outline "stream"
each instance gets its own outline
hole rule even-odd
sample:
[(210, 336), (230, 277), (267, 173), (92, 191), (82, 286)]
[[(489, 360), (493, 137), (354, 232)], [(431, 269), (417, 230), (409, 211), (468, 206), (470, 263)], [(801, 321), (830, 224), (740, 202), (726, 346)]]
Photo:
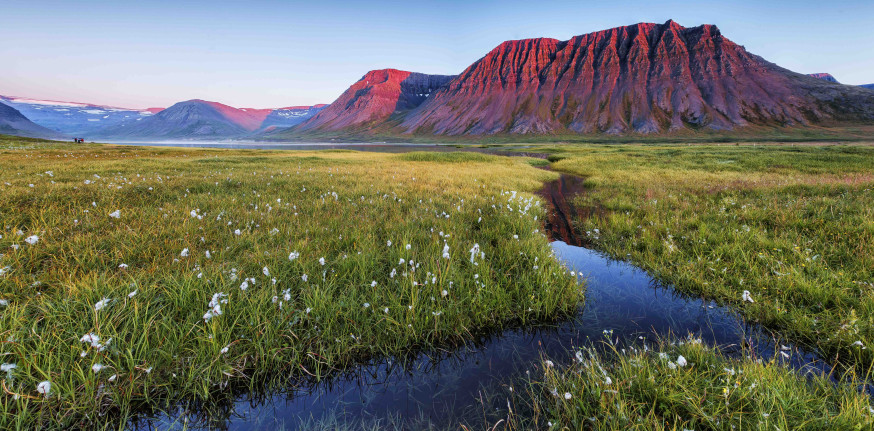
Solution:
[(732, 310), (702, 299), (680, 295), (668, 286), (663, 286), (636, 266), (611, 259), (594, 250), (583, 247), (586, 239), (576, 236), (570, 220), (588, 215), (573, 206), (571, 197), (584, 191), (582, 178), (562, 174), (559, 179), (546, 184), (540, 194), (548, 203), (549, 216), (545, 224), (556, 257), (587, 286), (585, 302), (573, 318), (550, 326), (509, 330), (492, 337), (476, 340), (451, 352), (423, 353), (402, 363), (387, 359), (359, 366), (350, 372), (307, 387), (289, 389), (269, 396), (242, 395), (218, 414), (213, 411), (207, 416), (183, 408), (161, 415), (135, 419), (128, 425), (136, 429), (214, 428), (240, 430), (273, 429), (328, 429), (360, 427), (410, 429), (457, 428), (463, 424), (473, 428), (485, 428), (507, 417), (510, 387), (524, 385), (527, 373), (537, 369), (543, 356), (557, 362), (570, 361), (578, 348), (649, 343), (660, 337), (684, 337), (690, 334), (730, 355), (750, 354), (768, 360), (774, 358), (799, 371), (827, 373), (830, 367), (811, 353), (775, 339), (773, 335), (756, 326), (748, 325)]

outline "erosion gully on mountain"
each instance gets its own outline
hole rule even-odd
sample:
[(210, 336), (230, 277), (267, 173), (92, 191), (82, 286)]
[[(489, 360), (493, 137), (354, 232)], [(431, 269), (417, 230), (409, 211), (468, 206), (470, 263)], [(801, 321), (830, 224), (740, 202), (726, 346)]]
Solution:
[[(585, 192), (583, 178), (561, 173), (559, 178), (544, 185), (539, 194), (548, 204), (549, 216), (544, 224), (557, 259), (586, 283), (585, 301), (572, 319), (547, 325), (512, 329), (473, 340), (467, 345), (451, 351), (424, 352), (411, 359), (383, 359), (366, 364), (319, 382), (299, 382), (278, 393), (262, 394), (244, 393), (225, 405), (181, 406), (161, 414), (136, 417), (129, 425), (136, 429), (169, 428), (288, 429), (341, 427), (345, 424), (378, 424), (385, 427), (411, 428), (448, 427), (464, 424), (478, 428), (507, 418), (511, 388), (520, 386), (539, 368), (542, 357), (569, 363), (580, 348), (604, 349), (610, 346), (638, 346), (663, 338), (678, 338), (691, 335), (729, 355), (751, 355), (767, 360), (774, 358), (799, 372), (829, 373), (831, 367), (812, 352), (791, 344), (760, 327), (746, 323), (732, 310), (705, 299), (685, 296), (660, 283), (635, 266), (606, 257), (597, 251), (583, 246), (589, 243), (572, 228), (574, 220), (594, 214), (593, 210), (574, 207), (573, 196)], [(546, 156), (540, 154), (499, 152), (504, 155)]]

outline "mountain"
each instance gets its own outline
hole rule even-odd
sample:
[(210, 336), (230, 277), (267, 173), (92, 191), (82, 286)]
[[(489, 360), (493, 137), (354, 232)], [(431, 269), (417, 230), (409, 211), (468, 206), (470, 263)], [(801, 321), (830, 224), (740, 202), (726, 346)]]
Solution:
[(260, 129), (261, 132), (269, 132), (278, 129), (292, 127), (305, 121), (314, 116), (328, 105), (326, 104), (319, 104), (311, 106), (293, 106), (275, 109), (268, 114), (261, 124)]
[(723, 130), (752, 125), (775, 126), (803, 125), (835, 119), (874, 120), (874, 98), (853, 87), (836, 84), (805, 76), (783, 69), (752, 54), (723, 36), (717, 27), (708, 24), (688, 29), (672, 21), (662, 24), (645, 23), (578, 36), (566, 41), (551, 39), (533, 39), (505, 42), (465, 70), (461, 75), (407, 116), (401, 125), (402, 131), (435, 134), (551, 133), (650, 133), (694, 129)]
[(324, 132), (355, 134), (412, 134), (425, 135), (659, 133), (689, 130), (727, 130), (751, 126), (776, 127), (874, 121), (874, 98), (869, 91), (792, 72), (760, 58), (723, 36), (718, 28), (709, 24), (688, 29), (671, 20), (663, 24), (644, 23), (577, 36), (565, 41), (546, 38), (506, 41), (456, 76), (433, 76), (390, 69), (371, 71), (316, 116), (276, 137), (297, 137)]
[(196, 99), (177, 103), (148, 117), (125, 122), (96, 132), (95, 136), (100, 138), (149, 140), (154, 139), (217, 139), (246, 137), (261, 131), (296, 124), (316, 114), (324, 105), (267, 109), (236, 108), (219, 103)]
[(874, 90), (874, 84), (864, 84), (866, 85), (861, 85), (861, 87)]
[(840, 83), (831, 74), (827, 73), (815, 73), (811, 74), (806, 75), (808, 76), (834, 83)]
[(57, 132), (35, 124), (26, 117), (18, 110), (3, 103), (0, 103), (0, 134), (37, 138), (56, 139), (67, 139), (67, 137)]
[(0, 101), (16, 109), (33, 122), (52, 130), (71, 136), (88, 136), (101, 129), (119, 124), (123, 122), (152, 115), (155, 108), (145, 109), (133, 109), (105, 106), (86, 103), (51, 101), (12, 96), (0, 96)]
[(349, 88), (336, 100), (310, 119), (296, 127), (294, 131), (334, 131), (351, 129), (364, 130), (381, 125), (419, 106), (434, 92), (441, 88), (454, 78), (454, 76), (432, 75), (389, 69), (370, 71)]

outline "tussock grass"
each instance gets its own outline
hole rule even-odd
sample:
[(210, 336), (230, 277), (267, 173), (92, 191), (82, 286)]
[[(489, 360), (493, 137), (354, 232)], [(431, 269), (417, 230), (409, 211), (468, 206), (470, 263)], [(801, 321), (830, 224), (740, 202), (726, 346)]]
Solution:
[[(395, 155), (349, 152), (310, 153), (44, 144), (11, 140), (0, 153), (0, 298), (8, 302), (0, 310), (0, 362), (17, 365), (3, 380), (5, 391), (0, 397), (0, 428), (118, 427), (137, 410), (171, 408), (175, 403), (227, 398), (226, 389), (277, 377), (320, 379), (365, 360), (461, 343), (475, 334), (557, 317), (573, 312), (582, 296), (580, 287), (553, 258), (538, 221), (544, 211), (531, 192), (556, 175), (533, 168), (525, 160), (443, 155), (435, 160), (406, 161)], [(36, 390), (43, 380), (52, 383), (47, 397)]]

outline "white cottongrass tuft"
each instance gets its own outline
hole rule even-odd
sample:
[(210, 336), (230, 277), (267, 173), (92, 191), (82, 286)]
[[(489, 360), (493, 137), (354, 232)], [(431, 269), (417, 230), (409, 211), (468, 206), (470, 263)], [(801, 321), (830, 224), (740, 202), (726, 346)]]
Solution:
[(676, 364), (680, 367), (685, 367), (688, 363), (685, 357), (681, 355), (679, 355), (677, 359)]
[(744, 290), (742, 294), (742, 301), (749, 302), (751, 303), (755, 302), (752, 298), (750, 293), (748, 290)]
[(26, 238), (25, 241), (27, 243), (30, 245), (34, 245), (39, 241), (39, 237), (37, 235), (33, 235)]
[(99, 301), (94, 305), (95, 311), (99, 311), (107, 306), (112, 301), (108, 298), (104, 297), (101, 301)]
[(50, 395), (51, 391), (51, 382), (46, 380), (39, 383), (36, 388), (37, 392), (47, 397)]
[(105, 366), (99, 363), (95, 363), (91, 368), (92, 370), (95, 374), (102, 370)]
[(189, 249), (187, 248), (185, 248), (181, 251), (180, 256), (183, 257), (188, 257), (189, 255)]
[(289, 254), (288, 259), (291, 261), (293, 261), (299, 258), (300, 257), (300, 253), (295, 251)]
[(115, 211), (109, 214), (109, 217), (117, 219), (120, 219), (120, 210), (115, 210)]

